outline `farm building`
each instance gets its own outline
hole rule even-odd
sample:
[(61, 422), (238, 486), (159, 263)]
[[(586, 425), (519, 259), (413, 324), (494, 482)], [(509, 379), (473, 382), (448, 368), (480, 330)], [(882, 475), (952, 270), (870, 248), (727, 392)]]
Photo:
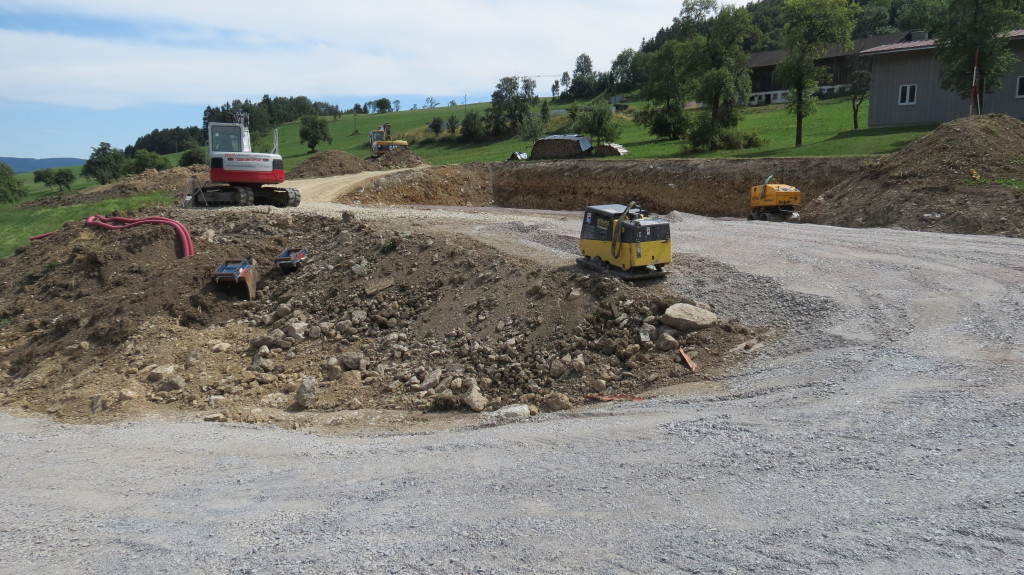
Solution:
[[(942, 88), (942, 66), (937, 59), (934, 39), (916, 38), (879, 46), (864, 51), (861, 55), (870, 59), (872, 78), (868, 124), (872, 127), (917, 124), (943, 123), (972, 113), (970, 101), (955, 93)], [(1008, 42), (1018, 61), (1006, 77), (1000, 90), (984, 95), (981, 113), (1001, 113), (1024, 119), (1024, 30), (1014, 30), (1009, 35)]]

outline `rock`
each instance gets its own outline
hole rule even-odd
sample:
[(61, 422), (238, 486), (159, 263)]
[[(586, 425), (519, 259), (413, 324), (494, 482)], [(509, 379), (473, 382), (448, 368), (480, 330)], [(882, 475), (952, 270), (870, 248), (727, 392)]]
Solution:
[(128, 389), (119, 389), (118, 399), (121, 401), (128, 401), (133, 400), (138, 398), (138, 393), (132, 390)]
[(544, 397), (541, 402), (544, 409), (548, 411), (559, 411), (571, 409), (573, 406), (570, 399), (566, 394), (559, 392), (554, 392)]
[(561, 377), (570, 369), (561, 359), (555, 359), (550, 363), (549, 368), (549, 376), (556, 380)]
[(368, 318), (367, 312), (363, 310), (355, 310), (350, 313), (350, 320), (353, 326), (357, 326), (362, 324), (366, 322)]
[(293, 309), (289, 305), (282, 303), (278, 307), (275, 313), (276, 319), (285, 318), (291, 315)]
[(230, 343), (224, 342), (211, 342), (210, 350), (217, 353), (222, 353), (226, 352), (230, 350), (232, 346)]
[(351, 351), (343, 351), (339, 356), (339, 361), (347, 370), (364, 370), (366, 366), (366, 360), (364, 354), (359, 351), (349, 350)]
[(462, 396), (462, 401), (465, 406), (476, 412), (481, 412), (486, 408), (488, 401), (477, 386), (473, 386), (467, 393)]
[(336, 363), (326, 365), (325, 372), (324, 380), (334, 381), (339, 379), (344, 371), (341, 365)]
[(529, 405), (523, 404), (515, 404), (495, 411), (489, 414), (489, 418), (496, 420), (506, 420), (526, 418), (531, 417), (531, 411)]
[(607, 382), (603, 379), (595, 379), (590, 382), (590, 387), (594, 392), (599, 393), (604, 392), (607, 388)]
[(678, 341), (672, 336), (667, 333), (663, 333), (659, 338), (655, 344), (655, 348), (660, 351), (674, 351), (679, 349), (680, 345)]
[(364, 294), (368, 296), (373, 296), (393, 286), (394, 284), (394, 278), (390, 276), (370, 281), (364, 286)]
[(226, 398), (224, 395), (212, 395), (207, 398), (207, 404), (211, 407), (216, 408), (224, 402)]
[(304, 408), (311, 408), (315, 403), (318, 396), (318, 383), (316, 379), (311, 377), (305, 377), (296, 392), (295, 397), (295, 402), (300, 406)]
[(211, 413), (213, 414), (208, 414), (203, 417), (203, 421), (208, 422), (228, 422), (228, 417), (223, 413)]
[(163, 365), (154, 367), (147, 375), (147, 381), (154, 383), (159, 382), (169, 376), (174, 374), (175, 370), (175, 365)]
[(680, 330), (687, 331), (698, 331), (715, 325), (718, 321), (718, 317), (715, 313), (697, 306), (683, 303), (678, 303), (669, 307), (659, 319), (661, 323)]
[(351, 398), (346, 404), (346, 409), (351, 410), (357, 410), (362, 409), (363, 406), (361, 401), (357, 398)]
[(318, 324), (309, 328), (307, 334), (310, 339), (320, 339), (322, 335), (322, 329)]
[(297, 322), (290, 324), (284, 328), (284, 332), (285, 336), (295, 339), (304, 339), (308, 328), (308, 323), (304, 322)]
[(160, 380), (157, 386), (156, 390), (165, 392), (178, 391), (184, 388), (185, 382), (181, 375), (171, 374)]

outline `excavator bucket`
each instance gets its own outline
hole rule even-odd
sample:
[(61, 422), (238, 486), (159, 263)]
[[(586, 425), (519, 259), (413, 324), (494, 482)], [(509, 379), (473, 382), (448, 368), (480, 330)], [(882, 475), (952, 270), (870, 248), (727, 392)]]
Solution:
[(290, 248), (285, 250), (275, 258), (275, 265), (284, 272), (297, 270), (304, 262), (308, 254), (307, 248), (302, 247), (297, 248)]
[(246, 289), (249, 299), (255, 299), (256, 293), (257, 275), (255, 265), (244, 258), (237, 260), (227, 260), (216, 269), (213, 274), (214, 281), (219, 284), (226, 282), (230, 282), (236, 284), (243, 284)]

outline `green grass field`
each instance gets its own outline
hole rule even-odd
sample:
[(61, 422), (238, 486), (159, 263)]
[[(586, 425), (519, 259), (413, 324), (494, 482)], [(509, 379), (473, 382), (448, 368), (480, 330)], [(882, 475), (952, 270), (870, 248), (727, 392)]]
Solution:
[[(778, 105), (745, 110), (739, 126), (741, 130), (758, 132), (768, 142), (763, 148), (685, 155), (683, 142), (653, 139), (642, 126), (632, 123), (629, 113), (621, 116), (622, 134), (618, 141), (630, 151), (626, 159), (706, 157), (760, 158), (764, 157), (877, 155), (894, 152), (935, 127), (929, 126), (852, 130), (852, 109), (848, 99), (821, 101), (816, 113), (804, 120), (804, 146), (794, 148), (795, 118)], [(478, 103), (369, 115), (348, 115), (328, 119), (332, 142), (321, 144), (316, 150), (341, 149), (361, 158), (369, 156), (368, 132), (385, 122), (391, 122), (394, 137), (409, 140), (411, 149), (428, 162), (435, 165), (504, 161), (517, 151), (531, 153), (533, 142), (516, 139), (471, 144), (462, 142), (447, 134), (436, 137), (426, 127), (435, 116), (446, 119), (454, 114), (461, 119), (470, 109), (483, 115), (490, 103)], [(23, 208), (13, 205), (0, 206), (0, 257), (6, 257), (31, 237), (57, 229), (66, 221), (119, 210), (129, 211), (151, 203), (169, 204), (175, 191), (68, 207)], [(310, 157), (309, 147), (300, 141), (298, 122), (279, 127), (280, 147), (287, 171)], [(26, 186), (28, 201), (57, 193), (34, 181), (33, 173), (16, 175)], [(548, 133), (568, 133), (568, 117), (554, 115), (547, 125)], [(94, 181), (78, 178), (72, 186), (73, 192), (94, 185)], [(269, 151), (272, 142), (269, 137), (253, 143), (257, 151)], [(866, 125), (869, 102), (865, 101), (860, 113), (861, 124)], [(172, 165), (176, 165), (180, 154), (166, 156)], [(632, 109), (641, 109), (645, 102), (632, 102)], [(552, 111), (560, 107), (551, 104)]]

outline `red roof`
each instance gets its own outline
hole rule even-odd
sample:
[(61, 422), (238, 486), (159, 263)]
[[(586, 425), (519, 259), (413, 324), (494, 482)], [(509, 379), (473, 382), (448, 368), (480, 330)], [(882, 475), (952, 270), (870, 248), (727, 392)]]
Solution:
[[(874, 55), (886, 53), (903, 52), (908, 51), (934, 48), (935, 44), (935, 39), (920, 40), (900, 42), (882, 45), (862, 51), (861, 55)], [(1009, 40), (1024, 38), (1024, 29), (1019, 29), (1010, 31), (1007, 36)]]

